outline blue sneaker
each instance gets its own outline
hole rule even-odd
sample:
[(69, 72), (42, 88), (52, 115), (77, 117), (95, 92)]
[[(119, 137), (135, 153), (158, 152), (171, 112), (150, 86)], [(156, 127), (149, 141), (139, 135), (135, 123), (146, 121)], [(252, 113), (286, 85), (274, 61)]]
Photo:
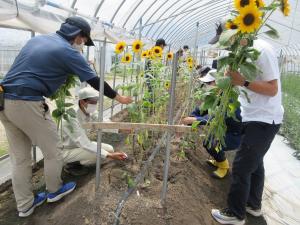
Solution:
[(45, 192), (40, 192), (42, 193), (37, 194), (34, 199), (34, 201), (31, 207), (27, 210), (22, 212), (20, 210), (19, 214), (19, 217), (27, 217), (33, 213), (35, 208), (43, 204), (47, 198)]
[(65, 196), (66, 195), (70, 193), (75, 189), (76, 185), (76, 183), (74, 182), (71, 182), (67, 183), (63, 185), (62, 186), (59, 190), (53, 193), (48, 193), (47, 200), (47, 202), (55, 202), (59, 200)]

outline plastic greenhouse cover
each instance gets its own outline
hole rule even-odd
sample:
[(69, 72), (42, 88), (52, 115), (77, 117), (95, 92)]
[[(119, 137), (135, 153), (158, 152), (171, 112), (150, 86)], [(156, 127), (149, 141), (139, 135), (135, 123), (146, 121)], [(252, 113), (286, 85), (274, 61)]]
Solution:
[[(196, 28), (196, 22), (199, 22), (198, 37), (198, 46), (205, 45), (210, 38), (215, 34), (215, 28), (214, 23), (218, 22), (221, 18), (228, 14), (232, 8), (233, 0), (87, 0), (0, 0), (0, 25), (5, 26), (14, 26), (26, 29), (30, 28), (41, 33), (50, 32), (57, 29), (62, 21), (67, 17), (75, 13), (89, 19), (90, 22), (94, 23), (98, 21), (93, 37), (102, 41), (105, 37), (114, 42), (118, 40), (124, 40), (128, 42), (138, 37), (139, 29), (139, 21), (142, 20), (142, 36), (149, 42), (162, 37), (176, 49), (185, 44), (189, 44), (192, 48), (195, 44)], [(284, 17), (281, 12), (276, 12), (271, 18), (269, 23), (277, 29), (281, 37), (277, 40), (270, 40), (270, 38), (262, 34), (262, 37), (270, 41), (276, 47), (280, 47), (299, 43), (300, 37), (300, 7), (297, 0), (289, 0), (291, 7), (291, 15), (288, 17)], [(2, 19), (5, 17), (12, 17), (14, 10), (17, 17), (16, 2), (18, 3), (19, 14), (17, 19)], [(269, 4), (272, 0), (265, 0)], [(111, 35), (105, 33), (106, 29)]]

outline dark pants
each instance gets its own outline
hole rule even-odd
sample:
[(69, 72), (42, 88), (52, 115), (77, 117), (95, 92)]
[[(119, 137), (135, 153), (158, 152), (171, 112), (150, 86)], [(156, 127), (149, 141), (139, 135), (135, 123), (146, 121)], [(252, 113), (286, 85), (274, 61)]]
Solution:
[(231, 133), (227, 133), (225, 137), (225, 142), (226, 146), (224, 146), (218, 151), (217, 152), (214, 145), (210, 148), (208, 148), (208, 146), (204, 144), (203, 145), (208, 153), (218, 162), (222, 162), (226, 160), (225, 150), (226, 151), (233, 150), (237, 149), (240, 145), (241, 139), (241, 135), (239, 134)]
[(247, 122), (243, 124), (243, 133), (241, 145), (237, 152), (233, 163), (232, 176), (232, 181), (227, 201), (229, 209), (240, 219), (245, 218), (246, 208), (246, 204), (256, 209), (261, 207), (262, 196), (264, 184), (264, 168), (263, 159), (281, 125), (270, 124), (259, 122)]

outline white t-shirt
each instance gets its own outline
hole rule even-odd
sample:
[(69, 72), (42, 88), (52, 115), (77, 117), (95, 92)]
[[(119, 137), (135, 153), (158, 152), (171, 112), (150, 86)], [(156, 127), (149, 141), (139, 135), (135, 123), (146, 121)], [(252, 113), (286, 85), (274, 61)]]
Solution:
[(277, 94), (273, 97), (256, 93), (244, 87), (240, 87), (240, 89), (246, 91), (250, 100), (249, 104), (244, 93), (240, 93), (239, 100), (241, 104), (241, 113), (243, 122), (254, 121), (264, 122), (271, 124), (273, 123), (278, 124), (282, 123), (284, 110), (282, 105), (281, 92), (281, 88), (280, 75), (277, 57), (273, 48), (269, 43), (263, 40), (254, 40), (254, 48), (261, 52), (256, 64), (258, 68), (261, 72), (257, 76), (256, 80), (265, 81), (277, 80), (278, 84), (278, 90)]

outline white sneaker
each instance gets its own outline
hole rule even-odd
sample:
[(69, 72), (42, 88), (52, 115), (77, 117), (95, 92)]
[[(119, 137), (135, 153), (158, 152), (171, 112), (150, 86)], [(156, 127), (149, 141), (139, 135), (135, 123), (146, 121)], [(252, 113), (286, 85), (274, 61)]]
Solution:
[(252, 207), (248, 206), (246, 208), (246, 212), (255, 217), (259, 217), (263, 215), (262, 210), (260, 209), (253, 209)]
[(245, 223), (245, 219), (243, 220), (238, 219), (229, 209), (220, 210), (216, 209), (212, 209), (211, 213), (214, 219), (218, 222), (222, 224), (240, 225), (244, 225)]

